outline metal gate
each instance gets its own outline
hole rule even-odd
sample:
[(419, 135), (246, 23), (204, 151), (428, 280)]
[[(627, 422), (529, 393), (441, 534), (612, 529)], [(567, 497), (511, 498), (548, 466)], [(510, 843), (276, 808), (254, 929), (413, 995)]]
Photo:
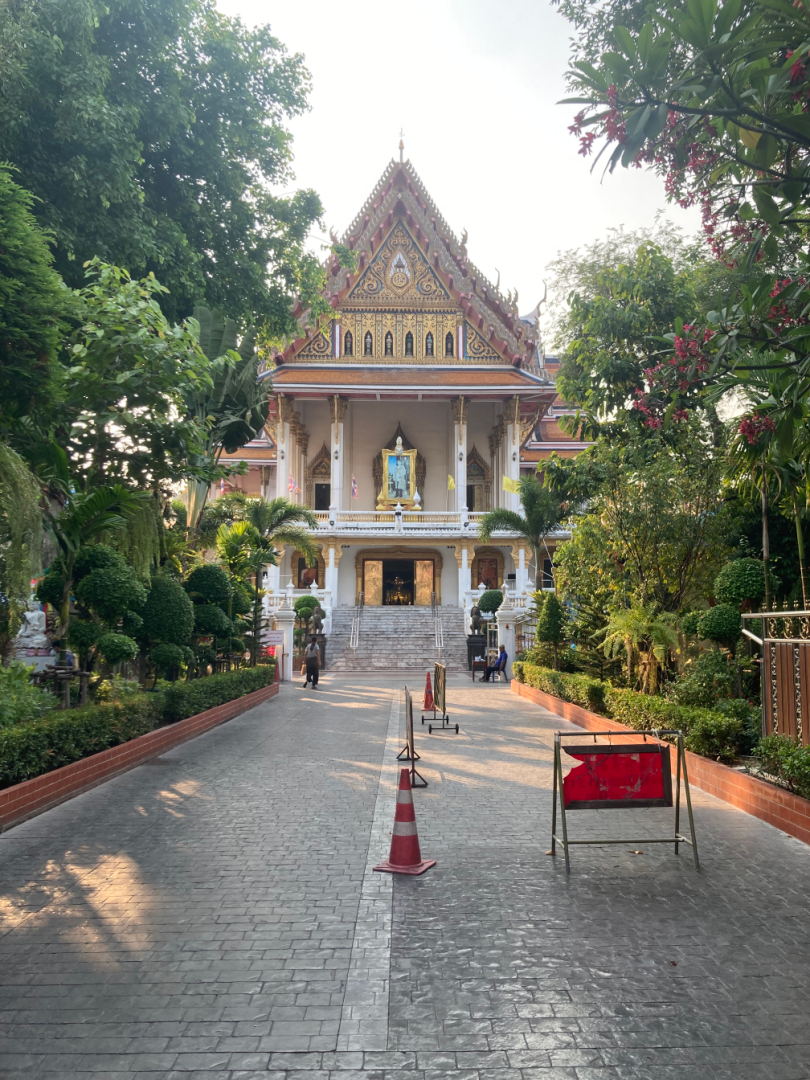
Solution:
[[(805, 745), (810, 744), (810, 612), (782, 610), (743, 615), (743, 634), (762, 648), (761, 672), (763, 727), (763, 735), (778, 734), (787, 736)], [(758, 628), (763, 636), (755, 633)]]

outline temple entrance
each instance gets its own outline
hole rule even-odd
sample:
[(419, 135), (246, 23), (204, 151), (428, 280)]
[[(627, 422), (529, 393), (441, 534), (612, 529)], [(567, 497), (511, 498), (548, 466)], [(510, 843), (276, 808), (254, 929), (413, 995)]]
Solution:
[(410, 606), (414, 604), (415, 586), (415, 563), (411, 560), (384, 560), (382, 564), (383, 596), (383, 606)]
[(358, 593), (363, 590), (366, 606), (430, 606), (432, 595), (438, 588), (440, 556), (436, 555), (428, 558), (409, 558), (407, 548), (389, 549), (391, 557), (385, 559), (386, 551), (379, 552), (383, 557), (368, 557), (364, 552), (357, 557), (358, 581)]

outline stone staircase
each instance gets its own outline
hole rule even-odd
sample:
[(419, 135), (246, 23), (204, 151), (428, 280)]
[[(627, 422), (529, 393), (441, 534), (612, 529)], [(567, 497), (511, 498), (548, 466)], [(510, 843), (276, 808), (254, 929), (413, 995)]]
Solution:
[[(430, 607), (392, 607), (365, 607), (362, 613), (358, 648), (354, 650), (349, 646), (354, 608), (334, 608), (332, 615), (332, 628), (327, 647), (327, 672), (389, 670), (428, 671), (439, 657), (436, 649), (434, 616)], [(438, 609), (442, 624), (444, 645), (441, 657), (449, 672), (461, 673), (467, 670), (467, 651), (463, 609), (447, 607)]]

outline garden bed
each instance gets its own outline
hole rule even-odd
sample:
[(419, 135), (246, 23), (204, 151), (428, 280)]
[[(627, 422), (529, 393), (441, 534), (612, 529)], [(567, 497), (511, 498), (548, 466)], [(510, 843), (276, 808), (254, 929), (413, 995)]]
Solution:
[[(254, 690), (229, 697), (224, 685), (210, 685), (223, 676), (211, 676), (208, 680), (207, 694), (221, 699), (219, 703), (208, 709), (183, 718), (159, 727), (166, 702), (156, 701), (149, 714), (142, 708), (127, 710), (126, 706), (98, 706), (56, 714), (53, 718), (2, 733), (7, 744), (13, 739), (23, 762), (30, 761), (29, 771), (39, 771), (36, 775), (0, 789), (0, 832), (49, 809), (184, 742), (249, 710), (279, 694), (279, 683), (271, 681)], [(74, 757), (70, 763), (51, 769), (37, 768), (37, 764), (58, 754)], [(90, 728), (90, 741), (106, 739), (107, 748), (87, 752), (81, 737), (87, 738)], [(170, 706), (175, 716), (184, 710), (179, 692)], [(64, 735), (72, 723), (78, 729), (73, 741)], [(261, 674), (273, 680), (273, 668), (268, 666)], [(177, 684), (179, 689), (195, 684)], [(155, 728), (141, 733), (144, 726)]]
[[(691, 784), (731, 805), (764, 821), (810, 845), (810, 801), (753, 776), (686, 750), (688, 778)], [(610, 731), (640, 734), (638, 730), (513, 679), (511, 686), (512, 692), (541, 706), (572, 723), (591, 731)], [(673, 757), (673, 771), (677, 765)], [(653, 737), (646, 731), (648, 739)]]

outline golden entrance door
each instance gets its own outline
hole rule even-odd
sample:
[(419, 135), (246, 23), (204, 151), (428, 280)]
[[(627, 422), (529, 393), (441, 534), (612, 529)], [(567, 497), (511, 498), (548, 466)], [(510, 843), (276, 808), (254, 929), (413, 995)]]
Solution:
[(363, 579), (364, 601), (367, 606), (381, 606), (383, 601), (383, 565), (382, 560), (365, 560), (363, 564)]
[(414, 604), (418, 606), (429, 606), (431, 602), (431, 594), (434, 589), (434, 564), (432, 560), (415, 560), (415, 575)]

